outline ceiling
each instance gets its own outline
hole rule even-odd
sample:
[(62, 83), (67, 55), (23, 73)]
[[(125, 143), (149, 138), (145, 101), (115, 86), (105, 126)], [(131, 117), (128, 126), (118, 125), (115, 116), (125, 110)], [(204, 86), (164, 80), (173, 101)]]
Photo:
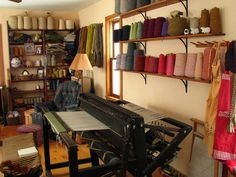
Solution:
[(22, 2), (21, 3), (17, 3), (6, 0), (0, 0), (0, 8), (6, 8), (21, 9), (36, 10), (40, 10), (45, 11), (43, 10), (50, 11), (78, 11), (92, 4), (97, 2), (99, 0), (22, 0)]

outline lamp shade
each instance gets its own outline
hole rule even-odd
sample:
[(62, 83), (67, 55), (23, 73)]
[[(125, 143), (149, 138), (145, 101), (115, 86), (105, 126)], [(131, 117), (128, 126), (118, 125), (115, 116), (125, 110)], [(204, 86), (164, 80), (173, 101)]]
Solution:
[(93, 70), (92, 66), (87, 56), (87, 54), (83, 54), (77, 53), (73, 60), (72, 64), (70, 65), (70, 69), (73, 70)]

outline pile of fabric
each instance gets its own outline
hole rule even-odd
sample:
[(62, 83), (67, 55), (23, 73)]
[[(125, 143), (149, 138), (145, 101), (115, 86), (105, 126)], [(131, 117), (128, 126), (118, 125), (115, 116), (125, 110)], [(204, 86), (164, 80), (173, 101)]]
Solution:
[(103, 53), (103, 43), (102, 24), (91, 24), (91, 25), (84, 27), (83, 26), (80, 30), (79, 37), (79, 43), (78, 52), (81, 53), (87, 53), (87, 55), (89, 59), (92, 66), (103, 67), (103, 62), (104, 58)]
[[(207, 102), (206, 112), (205, 117), (206, 121), (205, 128), (205, 141), (208, 145), (208, 152), (211, 157), (212, 155), (214, 159), (219, 160), (226, 166), (227, 166), (234, 175), (236, 175), (236, 131), (235, 127), (236, 123), (235, 112), (236, 86), (236, 41), (234, 41), (229, 44), (226, 54), (222, 52), (222, 48), (218, 43), (211, 48), (215, 49), (215, 54), (213, 60), (211, 74), (213, 78), (212, 83)], [(225, 57), (225, 62), (221, 59)]]

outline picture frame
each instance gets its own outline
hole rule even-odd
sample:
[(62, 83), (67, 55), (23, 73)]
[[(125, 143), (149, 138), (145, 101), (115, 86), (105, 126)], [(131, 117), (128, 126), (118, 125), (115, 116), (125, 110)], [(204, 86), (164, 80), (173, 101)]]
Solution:
[(41, 55), (43, 53), (42, 50), (42, 46), (41, 45), (39, 46), (35, 46), (35, 54), (37, 55)]
[(37, 70), (37, 76), (39, 79), (43, 79), (44, 75), (44, 69), (41, 69), (41, 68)]
[(25, 51), (25, 55), (34, 55), (35, 53), (35, 48), (34, 43), (25, 43), (24, 46)]

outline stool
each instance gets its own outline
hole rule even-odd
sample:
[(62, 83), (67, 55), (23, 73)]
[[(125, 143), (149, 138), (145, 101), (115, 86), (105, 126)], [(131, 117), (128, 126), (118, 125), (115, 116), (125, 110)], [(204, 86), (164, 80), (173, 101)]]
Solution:
[(42, 129), (40, 125), (32, 124), (30, 125), (23, 125), (19, 127), (18, 127), (16, 131), (20, 133), (34, 133), (35, 140), (36, 140), (38, 148), (42, 143)]

